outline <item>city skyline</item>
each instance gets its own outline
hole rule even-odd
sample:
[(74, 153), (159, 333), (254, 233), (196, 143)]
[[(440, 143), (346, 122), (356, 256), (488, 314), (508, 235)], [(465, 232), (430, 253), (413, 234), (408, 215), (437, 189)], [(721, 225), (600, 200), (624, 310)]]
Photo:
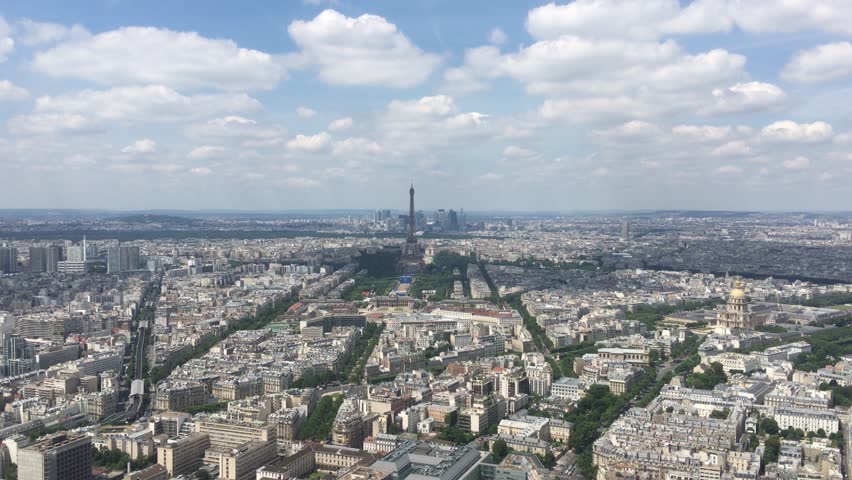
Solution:
[(842, 211), (852, 168), (852, 121), (845, 105), (852, 68), (848, 5), (838, 1), (765, 3), (760, 10), (732, 0), (597, 1), (452, 4), (434, 1), (411, 4), (308, 0), (249, 8), (188, 2), (179, 11), (160, 1), (141, 7), (117, 1), (73, 7), (52, 0), (10, 4), (0, 7), (0, 156), (8, 180), (0, 196), (0, 207), (141, 210), (231, 210), (258, 211), (387, 208), (413, 178), (426, 209), (463, 206), (469, 211), (628, 211), (633, 210)]

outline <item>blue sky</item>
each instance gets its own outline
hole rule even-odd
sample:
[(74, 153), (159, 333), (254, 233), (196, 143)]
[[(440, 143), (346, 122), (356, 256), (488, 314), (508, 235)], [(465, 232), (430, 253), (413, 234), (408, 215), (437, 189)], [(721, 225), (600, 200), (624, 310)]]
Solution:
[(769, 0), (754, 3), (737, 0), (580, 0), (573, 2), (414, 1), (114, 2), (0, 2), (0, 164), (7, 177), (0, 192), (1, 207), (288, 209), (404, 207), (407, 182), (417, 183), (419, 205), (425, 208), (548, 210), (661, 208), (795, 210), (852, 209), (848, 187), (852, 171), (852, 82), (852, 6), (845, 0)]

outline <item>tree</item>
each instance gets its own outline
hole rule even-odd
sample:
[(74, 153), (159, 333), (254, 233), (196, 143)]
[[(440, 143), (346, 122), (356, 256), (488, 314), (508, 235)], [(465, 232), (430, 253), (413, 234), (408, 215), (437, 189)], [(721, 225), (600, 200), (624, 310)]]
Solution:
[(766, 417), (761, 420), (759, 427), (761, 432), (771, 435), (777, 434), (779, 430), (779, 426), (775, 420), (771, 418)]
[(498, 439), (492, 443), (492, 452), (495, 457), (495, 462), (501, 461), (509, 453), (509, 449), (507, 444), (503, 439)]
[(556, 460), (554, 455), (552, 451), (548, 449), (545, 454), (542, 460), (543, 465), (548, 469), (552, 468), (556, 464)]
[(820, 427), (816, 433), (817, 437), (822, 438), (826, 438), (826, 431), (823, 429), (821, 428)]

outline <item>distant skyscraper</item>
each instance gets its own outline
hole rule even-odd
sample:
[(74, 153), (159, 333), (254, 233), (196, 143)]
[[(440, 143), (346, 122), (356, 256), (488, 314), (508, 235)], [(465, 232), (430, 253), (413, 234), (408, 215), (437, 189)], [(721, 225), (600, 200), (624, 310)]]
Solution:
[(107, 273), (115, 273), (139, 269), (140, 255), (139, 246), (118, 246), (109, 248), (107, 254)]
[(61, 259), (61, 248), (57, 246), (51, 246), (46, 248), (45, 265), (45, 271), (48, 273), (57, 273), (58, 269), (58, 264)]
[(622, 239), (624, 240), (628, 240), (630, 235), (630, 225), (628, 221), (624, 221), (622, 224)]
[(11, 247), (0, 247), (0, 272), (8, 274), (17, 273), (18, 252), (17, 248)]
[(454, 209), (450, 209), (447, 215), (447, 228), (451, 230), (458, 230), (459, 226), (459, 221), (458, 214)]
[(35, 273), (42, 273), (46, 271), (46, 263), (47, 251), (46, 247), (29, 247), (29, 256), (30, 272)]

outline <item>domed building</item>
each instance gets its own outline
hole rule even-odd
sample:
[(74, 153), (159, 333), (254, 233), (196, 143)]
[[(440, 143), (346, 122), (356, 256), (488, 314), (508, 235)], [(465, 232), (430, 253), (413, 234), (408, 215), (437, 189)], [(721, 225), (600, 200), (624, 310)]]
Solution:
[(763, 323), (765, 319), (760, 315), (754, 315), (749, 306), (749, 301), (746, 295), (742, 281), (737, 279), (729, 295), (727, 303), (724, 309), (720, 309), (717, 313), (717, 326), (732, 330), (736, 330), (753, 329), (754, 327)]

